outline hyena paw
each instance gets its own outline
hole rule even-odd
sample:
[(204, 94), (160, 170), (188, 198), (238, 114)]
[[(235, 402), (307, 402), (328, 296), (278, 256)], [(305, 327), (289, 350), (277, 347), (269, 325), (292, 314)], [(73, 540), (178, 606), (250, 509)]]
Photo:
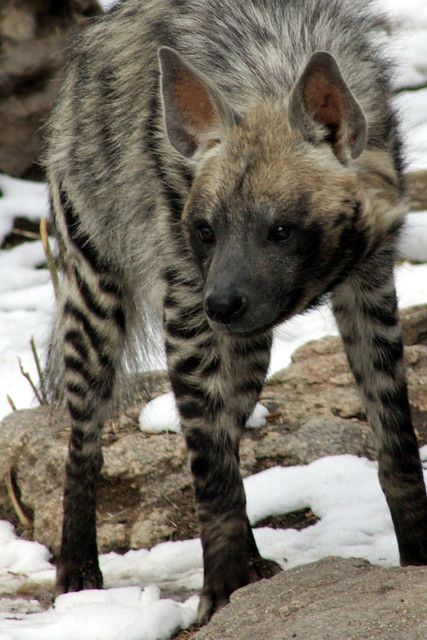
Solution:
[(218, 597), (217, 594), (211, 593), (201, 593), (200, 599), (198, 607), (197, 618), (197, 625), (204, 625), (208, 623), (213, 614), (224, 606), (228, 604), (229, 600), (229, 597)]
[(272, 577), (282, 571), (281, 567), (277, 562), (260, 557), (251, 560), (249, 570), (249, 578), (251, 583), (259, 580), (265, 578), (267, 579)]
[(422, 566), (427, 565), (427, 527), (424, 535), (424, 539), (420, 538), (411, 544), (405, 544), (401, 546), (400, 557), (400, 562), (401, 566)]
[(57, 566), (56, 575), (55, 596), (65, 593), (78, 591), (88, 589), (103, 589), (103, 577), (98, 565), (92, 563), (80, 564), (69, 562), (63, 562), (59, 561)]
[(427, 565), (427, 501), (423, 500), (420, 509), (420, 516), (416, 522), (407, 521), (403, 518), (397, 524), (396, 533), (398, 538), (400, 555), (400, 562), (402, 566), (415, 565)]
[(198, 610), (197, 620), (200, 625), (206, 624), (214, 613), (224, 606), (228, 604), (230, 595), (237, 589), (263, 578), (269, 578), (279, 573), (282, 569), (277, 563), (271, 560), (267, 560), (261, 557), (258, 557), (250, 560), (248, 564), (243, 564), (239, 567), (232, 563), (227, 566), (223, 566), (221, 571), (216, 574), (216, 578), (208, 580), (209, 586), (205, 585), (200, 600)]
[(204, 585), (199, 604), (197, 618), (198, 624), (206, 624), (214, 613), (228, 603), (230, 595), (237, 589), (250, 583), (248, 560), (241, 554), (235, 554), (227, 553), (223, 557), (217, 558), (217, 562), (207, 570), (205, 566), (205, 574)]

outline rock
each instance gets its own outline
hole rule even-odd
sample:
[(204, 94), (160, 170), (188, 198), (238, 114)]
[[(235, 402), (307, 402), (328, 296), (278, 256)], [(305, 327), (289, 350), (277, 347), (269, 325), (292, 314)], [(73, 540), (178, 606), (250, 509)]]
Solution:
[[(140, 409), (149, 400), (171, 389), (165, 371), (134, 376), (135, 395), (117, 419), (106, 421), (102, 435), (104, 462), (98, 494), (98, 526), (100, 551), (125, 550), (131, 548), (150, 547), (164, 540), (184, 539), (198, 535), (190, 471), (182, 435), (169, 433), (146, 434), (139, 431), (138, 420)], [(375, 458), (375, 444), (343, 352), (340, 340), (334, 337), (308, 343), (296, 351), (291, 366), (277, 373), (266, 385), (260, 399), (270, 411), (268, 427), (245, 430), (241, 445), (241, 466), (244, 477), (275, 465), (306, 464), (321, 456), (345, 453)], [(33, 527), (17, 526), (21, 535), (35, 538), (56, 552), (59, 548), (64, 466), (70, 429), (67, 419), (45, 407), (11, 413), (0, 425), (0, 518), (6, 518), (19, 525), (3, 478), (11, 470), (15, 494)], [(421, 444), (427, 443), (427, 347), (424, 343), (427, 327), (427, 306), (413, 308), (403, 312), (404, 335), (407, 341), (406, 353), (411, 404)]]
[(427, 170), (424, 169), (408, 173), (406, 177), (410, 206), (412, 210), (427, 210)]
[(349, 454), (360, 455), (362, 450), (369, 458), (374, 458), (376, 453), (375, 442), (371, 429), (367, 424), (349, 420), (339, 420), (335, 421), (323, 419), (312, 419), (302, 425), (298, 430), (296, 435), (291, 435), (287, 443), (289, 456), (308, 464), (318, 458), (328, 455), (339, 455), (344, 451)]
[(38, 164), (43, 146), (43, 128), (56, 97), (64, 71), (67, 50), (74, 35), (87, 24), (92, 16), (102, 11), (97, 0), (63, 0), (59, 3), (43, 0), (2, 0), (0, 10), (1, 15), (0, 24), (1, 57), (0, 78), (0, 171), (16, 176), (37, 178), (41, 176), (41, 170)]
[(385, 568), (374, 566), (363, 560), (328, 558), (283, 572), (268, 580), (262, 580), (239, 590), (232, 595), (230, 604), (215, 614), (208, 625), (192, 636), (192, 640), (258, 640), (263, 637), (272, 640), (374, 640), (404, 639), (409, 640), (424, 640), (427, 636), (427, 622), (425, 613), (427, 609), (427, 567)]

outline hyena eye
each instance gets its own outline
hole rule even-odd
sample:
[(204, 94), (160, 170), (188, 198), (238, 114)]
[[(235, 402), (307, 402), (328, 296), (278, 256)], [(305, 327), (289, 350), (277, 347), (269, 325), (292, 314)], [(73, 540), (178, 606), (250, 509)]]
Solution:
[(276, 242), (279, 242), (287, 240), (292, 236), (293, 232), (293, 228), (289, 226), (283, 225), (274, 225), (270, 228), (268, 236), (268, 240)]
[(207, 223), (201, 223), (197, 228), (197, 233), (200, 240), (204, 243), (208, 244), (212, 244), (215, 240), (215, 235), (213, 230), (211, 226)]

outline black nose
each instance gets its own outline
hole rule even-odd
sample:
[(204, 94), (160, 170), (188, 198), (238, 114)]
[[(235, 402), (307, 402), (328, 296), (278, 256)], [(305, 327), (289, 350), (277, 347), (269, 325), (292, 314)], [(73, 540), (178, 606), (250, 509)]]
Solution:
[(205, 310), (210, 319), (225, 324), (238, 320), (244, 315), (248, 307), (247, 299), (241, 294), (235, 290), (228, 290), (226, 291), (214, 291), (208, 294), (205, 299)]

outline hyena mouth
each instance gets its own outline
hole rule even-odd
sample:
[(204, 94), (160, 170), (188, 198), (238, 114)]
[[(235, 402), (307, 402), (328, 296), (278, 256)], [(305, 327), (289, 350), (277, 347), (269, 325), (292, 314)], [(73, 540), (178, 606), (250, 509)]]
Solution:
[(216, 331), (227, 334), (235, 338), (248, 338), (257, 336), (262, 334), (273, 329), (273, 327), (278, 323), (270, 323), (248, 330), (241, 330), (234, 328), (230, 325), (222, 325), (222, 327), (218, 329), (217, 327), (213, 327)]

